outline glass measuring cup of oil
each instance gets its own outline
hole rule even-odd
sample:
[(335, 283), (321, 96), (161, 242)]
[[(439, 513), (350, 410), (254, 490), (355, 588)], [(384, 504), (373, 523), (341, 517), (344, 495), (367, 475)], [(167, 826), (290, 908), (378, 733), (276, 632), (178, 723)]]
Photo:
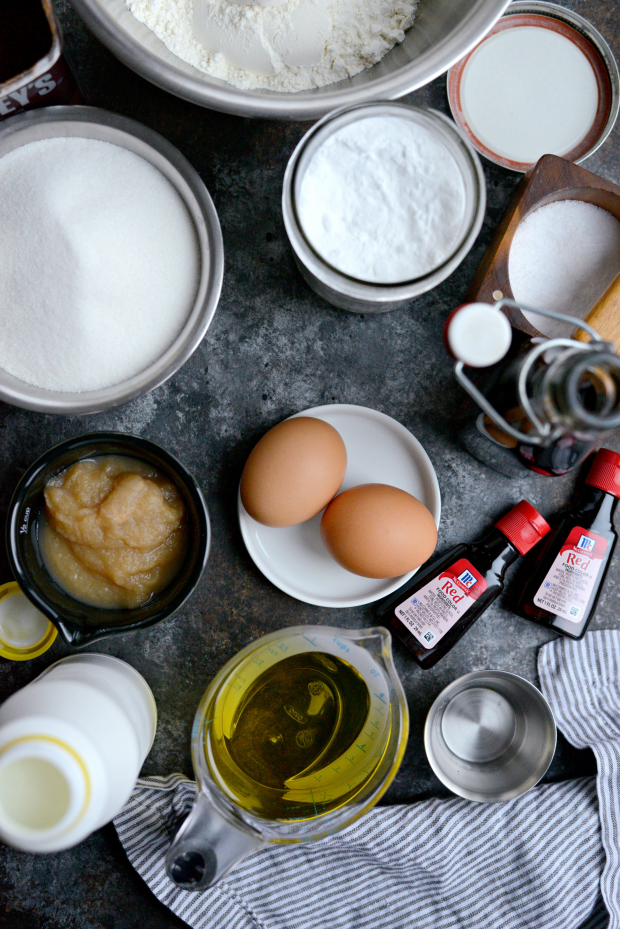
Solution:
[(392, 660), (390, 633), (382, 627), (356, 631), (320, 626), (299, 626), (272, 633), (250, 644), (223, 667), (207, 690), (197, 710), (192, 737), (192, 756), (199, 789), (193, 809), (177, 834), (165, 859), (168, 876), (182, 888), (201, 890), (221, 880), (244, 856), (269, 843), (296, 843), (319, 839), (344, 828), (371, 808), (386, 791), (397, 771), (405, 751), (408, 733), (408, 712), (405, 697)]

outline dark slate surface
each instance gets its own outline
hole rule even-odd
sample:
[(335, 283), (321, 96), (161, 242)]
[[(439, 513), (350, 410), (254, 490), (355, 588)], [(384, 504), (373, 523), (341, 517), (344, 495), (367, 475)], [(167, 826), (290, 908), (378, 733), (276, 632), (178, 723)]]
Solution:
[[(157, 736), (143, 773), (191, 772), (189, 745), (192, 718), (201, 694), (217, 669), (253, 638), (292, 623), (322, 623), (360, 629), (373, 623), (373, 608), (329, 610), (298, 603), (271, 586), (246, 555), (236, 521), (236, 490), (243, 461), (255, 441), (269, 427), (295, 411), (334, 401), (378, 408), (406, 425), (424, 444), (437, 471), (444, 502), (438, 549), (475, 536), (524, 495), (549, 517), (572, 495), (576, 476), (548, 480), (528, 473), (512, 481), (486, 469), (458, 448), (451, 435), (450, 416), (460, 396), (440, 339), (446, 313), (461, 301), (474, 270), (519, 178), (485, 162), (489, 203), (484, 228), (470, 255), (449, 280), (405, 309), (373, 318), (342, 313), (326, 305), (307, 288), (293, 266), (280, 215), (281, 183), (287, 160), (306, 125), (245, 120), (200, 109), (154, 88), (121, 65), (94, 39), (64, 0), (54, 0), (65, 30), (66, 45), (89, 103), (135, 117), (164, 135), (191, 160), (211, 192), (222, 224), (226, 254), (225, 280), (220, 305), (206, 339), (186, 366), (161, 389), (114, 412), (82, 418), (42, 416), (0, 405), (0, 513), (5, 514), (15, 481), (36, 456), (56, 442), (88, 430), (116, 429), (146, 436), (169, 448), (193, 471), (206, 493), (213, 523), (213, 547), (206, 574), (190, 603), (174, 618), (144, 633), (105, 641), (94, 648), (132, 662), (152, 686), (161, 716)], [(153, 898), (126, 859), (111, 825), (70, 851), (40, 858), (0, 848), (0, 926), (5, 929), (170, 929), (184, 925)], [(475, 669), (503, 668), (536, 680), (536, 651), (552, 634), (518, 618), (501, 604), (491, 609), (435, 670), (423, 672), (397, 646), (396, 663), (408, 696), (413, 726), (404, 763), (384, 802), (394, 803), (447, 793), (429, 769), (421, 743), (424, 717), (437, 693), (457, 676)], [(29, 663), (0, 662), (0, 701), (69, 651), (58, 641), (46, 655)], [(620, 53), (620, 25), (616, 0), (575, 0), (567, 5), (589, 18)], [(560, 780), (594, 772), (590, 753), (574, 751), (561, 737), (548, 780)], [(620, 577), (620, 558), (615, 558), (592, 628), (619, 627), (616, 607)], [(586, 167), (620, 183), (620, 135), (617, 129), (600, 152), (589, 160)], [(411, 96), (412, 101), (447, 111), (444, 78)], [(0, 563), (0, 581), (11, 579), (4, 554)], [(620, 449), (620, 438), (606, 443)]]

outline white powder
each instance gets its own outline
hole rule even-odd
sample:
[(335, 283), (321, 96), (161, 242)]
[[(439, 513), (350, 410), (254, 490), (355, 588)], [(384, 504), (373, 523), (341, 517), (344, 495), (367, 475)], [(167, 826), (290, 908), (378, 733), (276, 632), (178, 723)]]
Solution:
[(374, 65), (395, 45), (403, 41), (404, 33), (412, 24), (417, 0), (259, 0), (255, 2), (228, 0), (126, 0), (128, 7), (136, 18), (149, 27), (175, 55), (204, 72), (244, 89), (262, 88), (277, 91), (295, 92), (340, 81)]
[[(516, 231), (509, 255), (509, 278), (515, 300), (534, 307), (584, 318), (620, 271), (620, 223), (610, 212), (586, 202), (571, 200), (561, 200), (543, 206), (525, 218)], [(550, 337), (570, 336), (574, 327), (530, 313), (525, 313), (527, 319), (542, 333)]]
[(56, 138), (29, 143), (0, 158), (0, 368), (33, 385), (57, 391), (88, 391), (115, 385), (139, 373), (157, 360), (174, 341), (189, 315), (197, 289), (200, 260), (195, 230), (185, 203), (167, 179), (144, 159), (115, 145), (90, 139)]
[(325, 141), (313, 156), (303, 175), (297, 197), (297, 206), (300, 223), (310, 243), (327, 262), (342, 272), (361, 280), (379, 283), (396, 283), (410, 280), (434, 270), (451, 255), (462, 237), (465, 208), (465, 186), (459, 166), (444, 144), (427, 129), (407, 118), (379, 116), (361, 119), (338, 130)]

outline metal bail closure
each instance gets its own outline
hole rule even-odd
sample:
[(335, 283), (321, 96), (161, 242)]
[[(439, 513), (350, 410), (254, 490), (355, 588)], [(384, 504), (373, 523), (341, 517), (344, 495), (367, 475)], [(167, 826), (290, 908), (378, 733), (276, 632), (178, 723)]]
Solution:
[[(528, 378), (536, 361), (544, 354), (557, 348), (569, 348), (575, 351), (598, 352), (605, 350), (615, 353), (614, 347), (609, 343), (604, 342), (594, 328), (581, 319), (568, 315), (526, 306), (508, 298), (504, 298), (493, 304), (470, 304), (458, 308), (448, 318), (444, 332), (447, 349), (457, 360), (454, 370), (454, 377), (479, 407), (499, 429), (520, 443), (545, 447), (555, 436), (551, 424), (542, 422), (533, 408), (528, 392)], [(533, 429), (526, 433), (507, 422), (464, 372), (465, 366), (476, 367), (490, 366), (503, 358), (508, 350), (509, 343), (503, 353), (490, 362), (476, 363), (469, 360), (472, 351), (475, 358), (483, 357), (476, 347), (475, 337), (476, 329), (482, 341), (481, 325), (493, 324), (493, 314), (498, 313), (508, 321), (501, 311), (506, 305), (511, 307), (572, 324), (576, 328), (583, 330), (590, 335), (591, 341), (586, 343), (566, 338), (545, 339), (531, 349), (519, 373), (517, 389), (521, 406)], [(471, 326), (465, 327), (466, 317), (462, 316), (465, 335), (457, 339), (459, 332), (456, 328), (452, 331), (460, 315), (468, 313)], [(484, 306), (484, 321), (481, 314)]]

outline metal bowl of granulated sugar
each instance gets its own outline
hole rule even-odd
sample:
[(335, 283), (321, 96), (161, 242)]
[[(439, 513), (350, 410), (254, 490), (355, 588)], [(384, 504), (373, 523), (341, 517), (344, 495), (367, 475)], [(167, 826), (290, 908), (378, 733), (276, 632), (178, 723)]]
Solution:
[(0, 132), (0, 400), (27, 409), (60, 414), (87, 414), (118, 406), (151, 391), (172, 376), (196, 350), (216, 313), (223, 277), (223, 246), (219, 221), (207, 189), (189, 162), (161, 136), (133, 120), (99, 109), (77, 106), (33, 110), (4, 122)]
[[(190, 25), (186, 30), (178, 19), (180, 13), (191, 19), (192, 3), (164, 0), (155, 3), (144, 0), (70, 0), (73, 6), (99, 39), (123, 62), (142, 76), (169, 92), (199, 105), (236, 115), (297, 120), (315, 120), (338, 107), (374, 100), (398, 98), (426, 84), (443, 73), (475, 47), (507, 8), (509, 0), (419, 0), (413, 24), (405, 33), (402, 43), (396, 45), (371, 67), (333, 83), (294, 92), (280, 92), (259, 88), (245, 89), (213, 75), (188, 62), (187, 57), (193, 57), (200, 64), (201, 48), (195, 49)], [(368, 47), (367, 61), (373, 60), (376, 46), (394, 27), (378, 28), (375, 17), (374, 47)], [(352, 47), (359, 45), (359, 36), (354, 27), (359, 23), (354, 18), (351, 41)], [(150, 21), (162, 37), (131, 13), (130, 7), (144, 20)], [(201, 0), (194, 8), (207, 7), (207, 0)], [(358, 5), (350, 4), (354, 17)], [(394, 3), (395, 12), (404, 5)], [(261, 10), (256, 3), (251, 8)]]
[(479, 156), (450, 119), (435, 111), (403, 104), (375, 102), (341, 109), (319, 121), (303, 138), (289, 160), (284, 179), (282, 205), (285, 227), (299, 270), (312, 289), (332, 305), (351, 312), (378, 313), (396, 309), (440, 284), (459, 266), (471, 248), (482, 226), (486, 202), (485, 183)]

